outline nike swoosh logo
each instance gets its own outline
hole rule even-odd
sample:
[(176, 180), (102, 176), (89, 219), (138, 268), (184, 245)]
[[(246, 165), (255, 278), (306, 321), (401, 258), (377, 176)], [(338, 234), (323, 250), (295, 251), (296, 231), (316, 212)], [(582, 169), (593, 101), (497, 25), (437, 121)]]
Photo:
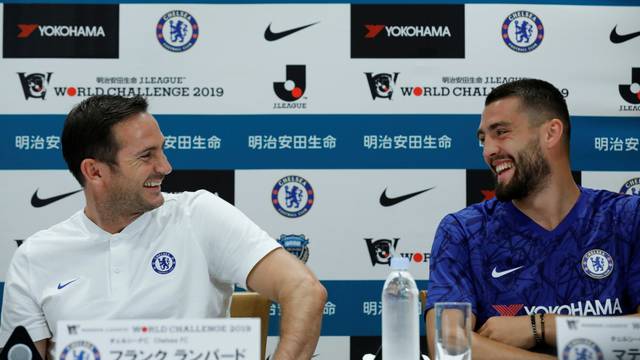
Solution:
[(625, 42), (634, 38), (640, 36), (640, 31), (624, 35), (621, 35), (616, 32), (617, 24), (613, 29), (610, 34), (610, 41), (613, 43), (617, 44)]
[(497, 269), (495, 266), (491, 274), (493, 278), (499, 278), (503, 276), (518, 270), (524, 267), (525, 266), (520, 266), (518, 267), (502, 271), (497, 271)]
[(60, 290), (72, 283), (78, 280), (79, 279), (76, 279), (72, 280), (68, 282), (63, 284), (64, 283), (59, 283), (57, 287), (58, 290)]
[(271, 24), (269, 24), (269, 25), (265, 31), (264, 36), (265, 40), (270, 41), (275, 41), (290, 35), (304, 29), (314, 25), (318, 23), (319, 22), (315, 22), (310, 24), (302, 26), (288, 30), (280, 32), (272, 32), (270, 28)]
[(48, 198), (40, 198), (38, 195), (38, 190), (40, 189), (37, 189), (32, 196), (31, 201), (31, 205), (36, 208), (43, 207), (48, 205), (52, 203), (67, 197), (79, 192), (83, 190), (81, 189), (63, 194)]
[(379, 201), (382, 206), (387, 207), (392, 206), (409, 199), (423, 193), (433, 189), (436, 187), (432, 187), (423, 190), (408, 194), (401, 196), (390, 198), (386, 195), (386, 187), (385, 189), (381, 195)]

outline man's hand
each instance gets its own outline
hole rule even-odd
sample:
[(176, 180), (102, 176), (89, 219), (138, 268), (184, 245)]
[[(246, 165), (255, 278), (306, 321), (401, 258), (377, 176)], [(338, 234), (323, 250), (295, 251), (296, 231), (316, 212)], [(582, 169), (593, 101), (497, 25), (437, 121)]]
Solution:
[[(498, 316), (489, 318), (477, 332), (481, 336), (509, 345), (523, 349), (529, 349), (535, 346), (535, 340), (532, 331), (530, 316), (525, 315), (521, 316)], [(538, 319), (535, 320), (539, 323)]]

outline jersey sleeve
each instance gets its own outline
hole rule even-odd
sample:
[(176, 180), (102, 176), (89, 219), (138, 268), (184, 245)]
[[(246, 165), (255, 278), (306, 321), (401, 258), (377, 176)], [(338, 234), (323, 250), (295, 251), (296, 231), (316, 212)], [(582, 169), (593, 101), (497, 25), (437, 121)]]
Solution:
[(431, 252), (430, 275), (428, 288), (426, 310), (430, 309), (438, 302), (470, 302), (473, 312), (476, 313), (475, 293), (470, 272), (471, 268), (468, 241), (461, 224), (453, 215), (447, 215), (441, 222), (437, 230)]
[(632, 196), (626, 205), (624, 211), (631, 213), (630, 230), (628, 237), (631, 242), (630, 247), (632, 253), (630, 256), (630, 268), (628, 272), (628, 276), (626, 286), (630, 302), (633, 311), (640, 312), (640, 261), (636, 260), (640, 258), (640, 196)]
[(33, 341), (37, 341), (51, 337), (51, 333), (42, 310), (31, 288), (30, 264), (27, 255), (28, 239), (15, 253), (9, 266), (5, 281), (2, 305), (2, 313), (0, 321), (0, 347), (4, 346), (16, 326), (24, 326), (27, 330)]
[(246, 281), (251, 270), (262, 258), (275, 249), (281, 247), (278, 243), (237, 208), (209, 192), (201, 190), (196, 192), (191, 208), (191, 222), (193, 229), (208, 261), (210, 276), (222, 282), (235, 283), (247, 289)]

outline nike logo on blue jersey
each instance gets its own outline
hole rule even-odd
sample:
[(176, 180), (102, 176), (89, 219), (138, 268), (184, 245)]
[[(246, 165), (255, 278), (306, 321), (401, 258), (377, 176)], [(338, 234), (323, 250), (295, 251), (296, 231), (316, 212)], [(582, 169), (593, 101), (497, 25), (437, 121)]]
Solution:
[(524, 267), (525, 266), (520, 266), (518, 267), (502, 271), (497, 271), (497, 267), (494, 267), (493, 271), (492, 272), (492, 277), (495, 278), (499, 278), (503, 276), (518, 270)]
[(60, 290), (72, 283), (78, 280), (79, 279), (75, 279), (73, 280), (72, 280), (63, 284), (64, 283), (59, 283), (57, 287), (58, 290)]

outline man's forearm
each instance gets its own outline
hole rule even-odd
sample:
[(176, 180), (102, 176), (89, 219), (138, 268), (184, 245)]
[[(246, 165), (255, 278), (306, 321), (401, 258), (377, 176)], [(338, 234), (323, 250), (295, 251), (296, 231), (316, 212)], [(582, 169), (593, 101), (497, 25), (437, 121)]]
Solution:
[(323, 286), (316, 280), (307, 280), (304, 283), (294, 287), (288, 292), (284, 294), (280, 300), (282, 314), (280, 328), (280, 340), (275, 355), (275, 360), (287, 360), (310, 359), (314, 352), (319, 338), (324, 305), (327, 298), (327, 293)]
[(556, 359), (553, 356), (544, 354), (536, 353), (528, 351), (496, 341), (486, 338), (475, 333), (472, 333), (472, 355), (474, 360), (483, 360), (487, 359), (492, 360), (514, 360), (512, 359), (529, 360)]

